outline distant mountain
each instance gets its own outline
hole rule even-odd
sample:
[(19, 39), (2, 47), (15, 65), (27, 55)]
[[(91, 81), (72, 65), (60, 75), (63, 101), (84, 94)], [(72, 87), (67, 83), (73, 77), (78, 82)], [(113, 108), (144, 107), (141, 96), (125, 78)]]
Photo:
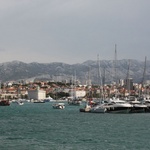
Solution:
[[(3, 63), (0, 64), (0, 78), (1, 82), (11, 81), (22, 80), (53, 80), (57, 81), (64, 80), (72, 80), (72, 75), (73, 77), (76, 73), (76, 79), (81, 81), (81, 83), (85, 84), (87, 80), (91, 79), (92, 83), (97, 83), (98, 81), (98, 65), (97, 61), (87, 60), (89, 61), (84, 62), (80, 64), (73, 64), (73, 65), (62, 63), (55, 62), (51, 63), (35, 63), (37, 62), (30, 63), (26, 63), (18, 61), (15, 61)], [(114, 71), (114, 61), (110, 60), (102, 60), (101, 59), (100, 64), (101, 74), (104, 81), (105, 79), (105, 83), (109, 83), (113, 81), (115, 78), (115, 73), (117, 79), (125, 79), (127, 76), (129, 61), (126, 59), (122, 60), (117, 60), (116, 63), (116, 71)], [(131, 78), (133, 78), (134, 82), (138, 82), (142, 81), (144, 70), (144, 62), (136, 60), (130, 60), (130, 69), (129, 74)], [(150, 80), (150, 61), (147, 61), (146, 69), (145, 80)]]

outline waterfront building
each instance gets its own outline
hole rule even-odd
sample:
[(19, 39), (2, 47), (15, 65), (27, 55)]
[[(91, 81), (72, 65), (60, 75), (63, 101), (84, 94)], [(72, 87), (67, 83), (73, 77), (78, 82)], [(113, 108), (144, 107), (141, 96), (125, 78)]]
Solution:
[(70, 90), (69, 95), (73, 96), (71, 95), (75, 96), (73, 97), (81, 98), (85, 96), (86, 95), (86, 91), (84, 90)]
[(32, 90), (28, 90), (28, 98), (30, 99), (39, 100), (47, 98), (46, 97), (46, 91), (42, 90), (41, 90), (39, 88)]

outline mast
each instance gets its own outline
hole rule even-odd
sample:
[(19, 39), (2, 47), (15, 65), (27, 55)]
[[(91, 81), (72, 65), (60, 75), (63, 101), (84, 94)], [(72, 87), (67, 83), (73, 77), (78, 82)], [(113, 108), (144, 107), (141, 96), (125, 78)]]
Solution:
[(114, 68), (115, 75), (114, 80), (117, 85), (117, 67), (116, 69), (117, 65), (117, 45), (115, 43), (115, 55)]
[(129, 80), (130, 76), (130, 58), (128, 61), (129, 64), (128, 65), (127, 77), (126, 79), (127, 89), (130, 97), (130, 78)]
[(74, 98), (76, 98), (76, 71), (74, 71), (74, 89), (73, 87), (74, 91)]
[(92, 96), (92, 90), (91, 77), (91, 67), (89, 65), (88, 72), (88, 84), (87, 82), (88, 86), (88, 101), (91, 106)]
[(100, 67), (100, 64), (99, 55), (97, 55), (98, 67), (98, 74), (99, 84), (99, 88), (101, 92), (101, 96), (103, 100), (103, 91), (102, 78)]
[[(145, 79), (146, 71), (146, 63), (147, 57), (145, 55), (145, 59), (144, 68), (143, 77), (141, 83), (141, 88), (140, 92), (141, 90), (140, 94), (144, 94), (142, 93), (142, 89), (144, 86)], [(144, 90), (145, 92), (145, 89)]]
[(146, 63), (147, 57), (145, 56), (144, 71), (143, 74), (142, 82), (141, 83), (143, 88), (144, 80), (145, 82), (146, 69)]

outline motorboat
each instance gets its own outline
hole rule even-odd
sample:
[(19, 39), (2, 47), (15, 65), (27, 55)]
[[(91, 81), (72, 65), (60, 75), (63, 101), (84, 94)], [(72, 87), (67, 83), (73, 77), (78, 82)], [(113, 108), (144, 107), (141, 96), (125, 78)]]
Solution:
[(145, 99), (147, 100), (144, 100), (141, 102), (147, 106), (146, 112), (150, 112), (150, 99)]
[(123, 100), (115, 99), (111, 100), (110, 99), (110, 102), (108, 102), (107, 106), (108, 104), (107, 111), (109, 113), (129, 113), (131, 110), (133, 106), (129, 103)]
[(130, 104), (133, 106), (130, 112), (133, 113), (139, 113), (146, 112), (148, 107), (147, 106), (146, 104), (139, 102), (141, 101), (135, 100), (134, 101), (130, 101)]
[(10, 104), (9, 100), (0, 100), (0, 106), (9, 106)]
[(49, 102), (55, 100), (53, 98), (49, 96), (49, 97), (46, 98), (42, 101), (46, 102)]
[(90, 112), (91, 110), (91, 105), (87, 102), (84, 108), (80, 108), (79, 111), (82, 112)]
[(91, 107), (90, 112), (93, 113), (104, 113), (108, 110), (107, 109), (105, 104), (98, 104), (98, 105)]
[(51, 106), (55, 109), (64, 109), (65, 108), (65, 104), (63, 103), (56, 103)]
[(33, 103), (45, 103), (45, 101), (41, 100), (34, 100)]
[(17, 101), (17, 104), (19, 105), (23, 105), (25, 104), (21, 101)]

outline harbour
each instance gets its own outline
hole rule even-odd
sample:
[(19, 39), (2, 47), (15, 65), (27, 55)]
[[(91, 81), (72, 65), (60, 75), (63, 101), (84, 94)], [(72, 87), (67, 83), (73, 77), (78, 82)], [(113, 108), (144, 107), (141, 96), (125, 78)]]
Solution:
[(12, 104), (8, 107), (0, 107), (0, 114), (1, 118), (0, 125), (1, 128), (0, 133), (0, 144), (1, 150), (7, 150), (12, 149), (21, 150), (19, 149), (28, 150), (42, 150), (40, 149), (49, 150), (76, 150), (80, 149), (85, 150), (93, 149), (122, 150), (149, 150), (150, 145), (149, 142), (150, 134), (149, 136), (150, 129), (149, 125), (150, 121), (149, 116), (150, 118), (150, 113), (143, 113), (121, 114), (100, 113), (96, 114), (92, 113), (83, 113), (79, 112), (79, 108), (84, 106), (70, 106), (66, 105), (65, 109), (52, 109), (53, 102), (49, 102), (47, 103), (26, 103), (22, 106), (14, 104)]

